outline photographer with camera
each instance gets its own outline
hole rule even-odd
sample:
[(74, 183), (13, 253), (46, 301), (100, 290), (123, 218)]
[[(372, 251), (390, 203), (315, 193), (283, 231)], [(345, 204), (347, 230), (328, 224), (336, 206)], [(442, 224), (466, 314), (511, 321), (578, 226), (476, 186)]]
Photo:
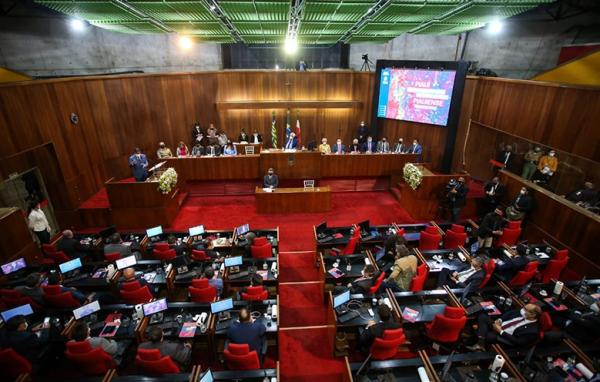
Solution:
[(452, 178), (446, 187), (446, 200), (448, 205), (450, 209), (451, 217), (451, 222), (457, 222), (459, 218), (461, 210), (466, 204), (466, 196), (468, 192), (468, 188), (465, 184), (465, 180), (464, 177), (459, 177), (457, 181)]

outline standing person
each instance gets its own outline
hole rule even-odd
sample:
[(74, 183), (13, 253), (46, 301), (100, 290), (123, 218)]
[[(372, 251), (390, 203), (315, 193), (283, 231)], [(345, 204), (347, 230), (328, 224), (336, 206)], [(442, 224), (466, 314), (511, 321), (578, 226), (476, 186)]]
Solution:
[(512, 146), (510, 145), (505, 145), (504, 148), (499, 154), (497, 158), (497, 161), (503, 164), (502, 168), (511, 171), (512, 166), (511, 166), (513, 159), (514, 155), (512, 151)]
[(478, 244), (479, 248), (491, 248), (493, 240), (495, 236), (497, 237), (502, 235), (503, 215), (501, 208), (497, 208), (493, 211), (485, 215), (477, 231), (477, 236)]
[(322, 142), (318, 147), (318, 151), (322, 154), (330, 154), (331, 152), (331, 148), (329, 144), (327, 142), (327, 138), (323, 137), (325, 138), (322, 138)]
[(238, 142), (243, 143), (248, 143), (250, 139), (250, 138), (247, 134), (243, 128), (242, 128), (240, 133), (238, 137)]
[(506, 208), (506, 216), (508, 220), (514, 221), (523, 220), (527, 213), (533, 209), (533, 200), (528, 189), (526, 187), (522, 187), (519, 194), (511, 204), (511, 205)]
[(404, 153), (409, 149), (404, 145), (403, 141), (403, 138), (399, 138), (394, 150), (394, 153), (400, 154)]
[(265, 188), (269, 188), (274, 189), (278, 187), (278, 176), (274, 174), (274, 169), (269, 167), (267, 175), (265, 175), (263, 183), (263, 187)]
[(148, 176), (147, 168), (148, 166), (148, 161), (146, 155), (142, 153), (140, 148), (136, 146), (134, 154), (129, 157), (129, 165), (132, 169), (133, 176), (137, 182), (142, 182), (146, 180)]
[(466, 196), (468, 192), (468, 187), (466, 186), (464, 177), (459, 177), (457, 182), (448, 192), (447, 198), (448, 200), (451, 213), (451, 221), (455, 222), (459, 220), (461, 210), (466, 204)]
[(538, 166), (538, 170), (535, 175), (533, 182), (538, 183), (548, 184), (551, 178), (557, 170), (558, 166), (558, 159), (555, 157), (556, 153), (554, 150), (550, 150), (547, 155), (542, 156), (539, 161)]
[(189, 151), (188, 148), (183, 141), (180, 141), (176, 150), (176, 156), (179, 158), (183, 157), (187, 157), (189, 155)]
[(369, 132), (369, 130), (364, 121), (361, 121), (361, 122), (357, 131), (357, 136), (361, 144), (365, 142), (365, 138), (368, 136)]
[(264, 142), (263, 141), (263, 139), (256, 129), (255, 128), (251, 137), (250, 135), (250, 143), (256, 144)]
[(486, 212), (493, 211), (496, 207), (504, 194), (506, 188), (500, 182), (498, 177), (494, 177), (491, 181), (485, 184), (484, 188), (485, 196)]
[(203, 136), (203, 131), (200, 126), (199, 122), (196, 122), (193, 127), (192, 130), (192, 142), (194, 142), (196, 141), (198, 136), (202, 134)]
[(528, 151), (524, 156), (524, 163), (522, 171), (521, 177), (527, 180), (531, 180), (531, 179), (535, 173), (537, 166), (542, 154), (540, 146), (535, 146), (533, 149)]
[(34, 233), (37, 237), (41, 244), (50, 244), (50, 233), (51, 229), (49, 225), (48, 221), (39, 203), (37, 203), (30, 206), (28, 216), (28, 222), (29, 228), (33, 230)]
[(170, 148), (166, 147), (166, 145), (164, 142), (160, 142), (159, 145), (159, 147), (156, 154), (158, 159), (170, 158), (173, 156), (171, 151)]
[(387, 142), (387, 137), (383, 137), (381, 141), (377, 143), (377, 152), (380, 153), (389, 153), (390, 151), (390, 145), (388, 141)]
[(295, 150), (297, 146), (297, 141), (296, 134), (293, 132), (292, 131), (289, 135), (289, 137), (284, 147), (285, 150)]

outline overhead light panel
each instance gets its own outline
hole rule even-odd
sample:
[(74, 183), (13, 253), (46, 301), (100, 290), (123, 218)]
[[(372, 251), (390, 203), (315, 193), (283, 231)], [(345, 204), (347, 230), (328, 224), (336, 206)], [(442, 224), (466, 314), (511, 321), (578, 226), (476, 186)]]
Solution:
[(181, 49), (184, 50), (188, 50), (192, 48), (193, 42), (191, 38), (187, 36), (180, 36), (178, 40), (178, 44)]
[(493, 34), (497, 34), (501, 32), (503, 28), (504, 25), (503, 22), (497, 19), (495, 20), (494, 20), (489, 23), (487, 28), (489, 32)]
[(78, 32), (80, 32), (84, 30), (85, 28), (85, 22), (79, 19), (71, 19), (70, 21), (70, 25), (72, 29)]
[(289, 55), (293, 55), (297, 52), (298, 48), (298, 43), (296, 38), (286, 38), (284, 45), (284, 51)]

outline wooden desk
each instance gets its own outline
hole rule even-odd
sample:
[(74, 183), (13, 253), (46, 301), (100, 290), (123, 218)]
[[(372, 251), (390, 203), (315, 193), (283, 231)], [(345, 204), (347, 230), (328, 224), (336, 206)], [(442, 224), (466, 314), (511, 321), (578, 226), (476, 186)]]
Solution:
[(269, 150), (263, 150), (260, 155), (260, 174), (265, 175), (269, 168), (273, 168), (280, 179), (316, 179), (321, 177), (321, 155), (319, 152), (297, 151), (285, 151), (279, 150), (275, 151)]
[(313, 212), (323, 212), (331, 210), (331, 194), (330, 189), (327, 185), (326, 187), (318, 187), (311, 190), (307, 190), (303, 188), (280, 188), (276, 189), (272, 192), (265, 192), (261, 187), (257, 187), (255, 192), (257, 209), (257, 213), (290, 213)]
[(166, 163), (165, 168), (172, 167), (177, 171), (179, 179), (184, 181), (191, 180), (228, 180), (251, 179), (256, 179), (267, 173), (259, 173), (259, 161), (260, 155), (256, 154), (252, 155), (223, 156), (217, 157), (202, 157), (172, 158), (166, 159)]
[(239, 155), (245, 155), (245, 148), (249, 146), (250, 146), (254, 147), (254, 153), (255, 155), (259, 154), (262, 150), (262, 143), (255, 144), (253, 143), (244, 143), (234, 142), (233, 144), (235, 147), (238, 154)]
[(344, 177), (367, 176), (371, 177), (386, 176), (402, 173), (405, 163), (416, 163), (419, 155), (415, 154), (379, 154), (349, 154), (339, 155), (333, 154), (323, 155), (321, 159), (321, 177)]

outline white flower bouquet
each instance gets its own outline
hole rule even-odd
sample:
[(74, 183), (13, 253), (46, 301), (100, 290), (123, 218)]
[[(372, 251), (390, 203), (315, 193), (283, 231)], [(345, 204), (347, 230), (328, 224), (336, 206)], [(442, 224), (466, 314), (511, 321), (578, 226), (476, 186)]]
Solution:
[(174, 168), (169, 168), (163, 172), (160, 177), (158, 183), (159, 183), (158, 188), (159, 191), (164, 194), (168, 194), (176, 186), (178, 179), (178, 175)]
[(416, 190), (422, 182), (423, 174), (418, 167), (411, 163), (406, 163), (403, 170), (404, 179), (409, 186), (414, 190)]

